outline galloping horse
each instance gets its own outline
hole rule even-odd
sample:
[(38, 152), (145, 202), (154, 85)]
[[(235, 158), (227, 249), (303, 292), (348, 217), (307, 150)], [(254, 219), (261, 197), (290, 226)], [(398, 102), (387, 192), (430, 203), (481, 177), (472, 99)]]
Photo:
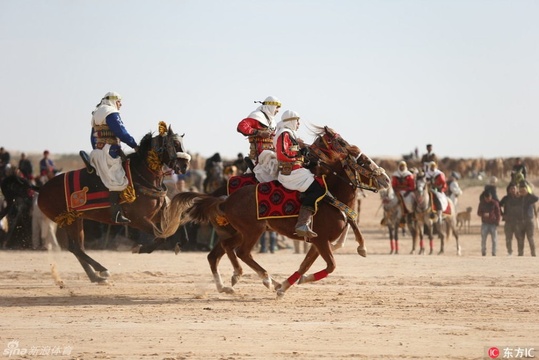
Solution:
[(443, 219), (444, 229), (439, 222), (432, 219), (435, 214), (432, 209), (433, 203), (429, 189), (429, 183), (423, 178), (416, 178), (416, 189), (414, 193), (415, 204), (414, 204), (416, 224), (416, 230), (413, 239), (413, 247), (411, 253), (415, 253), (417, 237), (420, 236), (420, 254), (424, 254), (423, 237), (423, 229), (426, 229), (429, 238), (430, 250), (429, 254), (433, 254), (433, 230), (435, 229), (440, 240), (440, 250), (437, 254), (443, 254), (445, 238), (449, 238), (451, 232), (456, 239), (457, 255), (461, 255), (458, 233), (456, 229), (456, 214), (454, 205), (451, 199), (447, 198), (450, 214), (443, 213)]
[[(190, 219), (200, 222), (211, 222), (219, 235), (220, 241), (207, 256), (219, 292), (234, 293), (232, 287), (224, 287), (217, 266), (225, 252), (234, 266), (234, 274), (232, 278), (232, 286), (236, 284), (243, 272), (238, 257), (261, 277), (265, 286), (269, 288), (275, 288), (279, 297), (283, 297), (287, 289), (298, 281), (302, 283), (320, 280), (335, 270), (335, 260), (332, 253), (331, 242), (339, 238), (349, 223), (353, 227), (358, 243), (358, 253), (365, 257), (366, 251), (362, 236), (353, 219), (351, 208), (355, 203), (359, 188), (377, 191), (388, 186), (390, 181), (384, 170), (378, 166), (355, 146), (349, 144), (330, 128), (317, 128), (317, 138), (310, 147), (310, 153), (319, 163), (316, 169), (319, 175), (325, 176), (328, 194), (319, 204), (313, 222), (313, 230), (319, 235), (309, 240), (313, 245), (297, 271), (284, 282), (279, 283), (272, 279), (266, 270), (253, 259), (251, 252), (261, 235), (268, 227), (292, 239), (305, 240), (294, 234), (295, 217), (285, 217), (258, 219), (257, 186), (249, 185), (239, 188), (226, 199), (193, 193), (180, 193), (173, 199), (185, 207), (192, 206), (186, 213)], [(327, 265), (325, 269), (313, 274), (304, 276), (319, 255), (323, 257)]]
[[(128, 168), (132, 178), (132, 183), (120, 197), (125, 201), (122, 205), (124, 212), (131, 221), (129, 226), (156, 236), (154, 243), (146, 247), (140, 247), (138, 252), (151, 252), (161, 244), (165, 238), (174, 234), (180, 224), (180, 216), (174, 211), (182, 209), (166, 203), (166, 186), (162, 183), (165, 176), (164, 165), (178, 173), (185, 174), (190, 160), (190, 155), (185, 152), (182, 141), (183, 135), (176, 134), (163, 122), (159, 122), (159, 135), (153, 136), (151, 132), (144, 136), (140, 143), (138, 151), (127, 156)], [(92, 282), (104, 282), (109, 275), (108, 270), (84, 252), (83, 219), (89, 219), (108, 224), (112, 224), (109, 211), (108, 192), (94, 170), (82, 169), (55, 176), (41, 188), (38, 200), (38, 205), (45, 215), (62, 226), (66, 226), (70, 250), (77, 258)], [(85, 193), (99, 188), (104, 199), (99, 207), (80, 211), (73, 207), (73, 197), (83, 204), (93, 199)], [(66, 195), (66, 188), (70, 186), (67, 179), (80, 178), (82, 183), (76, 186), (82, 190), (70, 197)]]

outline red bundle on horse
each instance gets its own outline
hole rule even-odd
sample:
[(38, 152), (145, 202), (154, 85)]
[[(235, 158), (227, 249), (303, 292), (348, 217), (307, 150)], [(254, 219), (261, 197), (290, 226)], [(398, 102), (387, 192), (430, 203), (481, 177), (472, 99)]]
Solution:
[[(378, 166), (355, 146), (349, 144), (330, 128), (317, 128), (317, 138), (309, 148), (311, 156), (318, 164), (315, 170), (320, 176), (328, 191), (322, 201), (317, 204), (317, 211), (313, 220), (313, 229), (319, 236), (310, 239), (313, 245), (298, 270), (283, 283), (279, 283), (272, 279), (266, 270), (253, 259), (251, 251), (263, 232), (270, 228), (292, 239), (305, 240), (294, 233), (300, 203), (289, 197), (285, 188), (277, 186), (275, 182), (244, 186), (238, 189), (225, 199), (198, 193), (180, 193), (172, 200), (177, 204), (189, 209), (184, 220), (192, 220), (200, 222), (210, 222), (215, 228), (220, 240), (208, 255), (208, 260), (219, 292), (233, 293), (233, 289), (223, 285), (217, 266), (223, 255), (227, 254), (234, 267), (232, 286), (239, 280), (243, 271), (238, 261), (238, 257), (261, 277), (268, 288), (274, 287), (281, 297), (293, 283), (317, 281), (325, 277), (335, 270), (335, 260), (332, 253), (331, 242), (339, 238), (349, 223), (353, 228), (358, 242), (358, 252), (365, 257), (366, 251), (362, 237), (354, 220), (354, 212), (350, 209), (355, 205), (358, 187), (374, 191), (387, 187), (390, 181), (384, 170)], [(322, 256), (327, 265), (325, 269), (307, 276), (305, 274), (319, 255)], [(280, 211), (270, 206), (278, 203)]]
[[(151, 252), (169, 236), (175, 233), (179, 226), (182, 207), (170, 206), (166, 199), (167, 191), (163, 181), (168, 170), (164, 169), (164, 165), (175, 172), (184, 174), (187, 170), (190, 159), (183, 146), (183, 137), (174, 132), (161, 121), (159, 134), (155, 136), (151, 133), (146, 134), (140, 142), (137, 152), (129, 154), (123, 164), (129, 183), (128, 187), (120, 195), (120, 205), (124, 214), (130, 218), (129, 226), (154, 235), (156, 239), (152, 245), (138, 248), (138, 252)], [(87, 168), (60, 174), (48, 181), (40, 190), (38, 205), (45, 215), (60, 225), (66, 227), (70, 250), (77, 258), (92, 282), (105, 282), (109, 274), (106, 268), (90, 257), (84, 250), (83, 219), (89, 219), (104, 223), (112, 224), (110, 210), (109, 191), (91, 167), (87, 163)]]

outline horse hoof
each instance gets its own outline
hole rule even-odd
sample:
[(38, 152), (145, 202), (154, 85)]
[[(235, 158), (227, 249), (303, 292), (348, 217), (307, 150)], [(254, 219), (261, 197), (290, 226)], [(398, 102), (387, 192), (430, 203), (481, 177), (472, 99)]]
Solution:
[(131, 249), (131, 252), (134, 253), (139, 253), (140, 249), (142, 246), (142, 244), (140, 244), (136, 246)]
[(282, 299), (284, 297), (285, 293), (286, 292), (282, 290), (278, 290), (280, 291), (277, 291), (277, 299)]
[(231, 282), (232, 286), (236, 285), (239, 281), (241, 276), (237, 275), (233, 275), (231, 278)]
[(235, 292), (233, 288), (229, 287), (224, 287), (218, 292), (223, 292), (227, 294), (234, 294)]
[(269, 290), (273, 290), (273, 285), (271, 279), (267, 278), (268, 279), (263, 279), (263, 285), (269, 289)]
[(365, 248), (358, 247), (357, 250), (357, 252), (360, 256), (365, 257), (366, 257), (367, 253)]
[(101, 271), (96, 274), (102, 278), (106, 278), (105, 279), (110, 277), (110, 274), (108, 270), (104, 270), (106, 271)]

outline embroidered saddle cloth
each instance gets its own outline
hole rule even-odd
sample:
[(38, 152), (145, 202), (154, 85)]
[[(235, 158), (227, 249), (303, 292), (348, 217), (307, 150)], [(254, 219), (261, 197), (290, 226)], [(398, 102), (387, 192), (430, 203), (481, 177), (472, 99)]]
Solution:
[[(67, 172), (64, 179), (64, 194), (68, 212), (75, 211), (84, 211), (110, 207), (109, 195), (109, 191), (102, 182), (95, 172), (89, 174), (86, 168)], [(128, 181), (128, 186), (120, 196), (121, 202), (126, 202), (126, 198), (125, 193), (129, 193), (134, 202), (134, 190), (129, 163), (129, 161), (125, 161), (123, 165)]]
[[(274, 181), (263, 183), (259, 183), (256, 188), (256, 199), (258, 211), (257, 218), (262, 219), (276, 218), (297, 217), (301, 206), (300, 197), (300, 192), (286, 189), (278, 181), (274, 180)], [(315, 205), (315, 211), (317, 210), (318, 202), (327, 194), (327, 186), (325, 182), (325, 177), (315, 177), (315, 179), (325, 190), (324, 195), (318, 198)]]

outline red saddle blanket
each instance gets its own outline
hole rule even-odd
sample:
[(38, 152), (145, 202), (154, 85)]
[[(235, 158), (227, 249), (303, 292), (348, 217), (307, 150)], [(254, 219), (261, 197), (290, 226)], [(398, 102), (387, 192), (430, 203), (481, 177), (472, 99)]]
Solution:
[[(437, 196), (430, 192), (429, 194), (431, 202), (431, 209), (434, 213), (437, 211), (436, 206), (434, 202), (434, 196)], [(451, 215), (451, 208), (449, 204), (449, 202), (443, 211), (443, 214), (450, 215)]]
[[(260, 219), (277, 218), (296, 217), (298, 216), (301, 203), (299, 197), (301, 193), (297, 191), (285, 189), (279, 181), (272, 181), (265, 183), (259, 183), (256, 187), (256, 198), (258, 211), (257, 218)], [(315, 179), (325, 190), (324, 195), (317, 199), (315, 206), (315, 210), (316, 212), (318, 202), (324, 197), (327, 192), (327, 187), (324, 177), (315, 177)]]
[(240, 188), (244, 186), (250, 185), (254, 185), (258, 183), (253, 173), (248, 173), (250, 174), (244, 174), (236, 176), (232, 176), (228, 181), (227, 186), (227, 192), (229, 196), (231, 194)]
[[(64, 179), (65, 198), (68, 211), (84, 211), (110, 207), (109, 195), (109, 191), (95, 172), (89, 174), (86, 168), (67, 172)], [(133, 188), (129, 161), (125, 161), (123, 165), (128, 181), (130, 187)]]

